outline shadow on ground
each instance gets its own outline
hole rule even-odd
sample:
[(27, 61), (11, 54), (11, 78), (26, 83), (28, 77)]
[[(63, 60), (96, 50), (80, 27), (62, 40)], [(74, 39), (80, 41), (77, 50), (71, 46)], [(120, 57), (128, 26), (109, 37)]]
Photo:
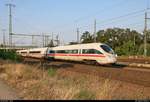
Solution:
[(44, 67), (46, 69), (52, 68), (59, 69), (66, 68), (64, 69), (69, 68), (73, 68), (75, 66), (72, 64), (65, 63), (63, 64), (56, 64), (58, 65), (54, 64), (45, 64)]
[(54, 64), (52, 63), (56, 61), (50, 61), (52, 62), (48, 61), (43, 61), (45, 62), (39, 61), (26, 61), (22, 63), (25, 63), (23, 64), (34, 65), (32, 66), (36, 65), (40, 68), (48, 69), (51, 68), (56, 69), (69, 68), (73, 68), (74, 66), (74, 64), (65, 62), (61, 64), (56, 64), (58, 63)]
[(128, 66), (124, 64), (113, 64), (111, 65), (101, 65), (104, 67), (109, 68), (113, 68), (122, 69)]
[[(83, 63), (77, 62), (73, 62), (67, 61), (69, 62), (61, 61), (57, 61), (58, 62), (64, 62), (62, 63), (52, 63), (56, 61), (45, 61), (33, 60), (28, 61), (23, 62), (24, 64), (33, 65), (40, 65), (37, 67), (46, 69), (53, 68), (57, 69), (66, 68), (73, 68), (75, 64), (83, 64)], [(106, 65), (94, 65), (96, 66), (101, 66), (107, 68), (111, 68), (122, 69), (128, 66), (124, 64), (120, 64), (116, 63), (117, 64)], [(84, 63), (85, 66), (86, 65), (95, 66), (91, 64), (88, 64)]]

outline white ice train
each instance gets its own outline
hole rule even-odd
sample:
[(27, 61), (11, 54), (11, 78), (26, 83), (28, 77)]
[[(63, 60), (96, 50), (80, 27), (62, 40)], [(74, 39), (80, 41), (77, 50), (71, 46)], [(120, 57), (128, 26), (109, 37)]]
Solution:
[(89, 44), (83, 44), (73, 45), (61, 46), (49, 48), (40, 48), (36, 49), (24, 50), (17, 51), (18, 53), (24, 57), (41, 58), (45, 58), (49, 60), (54, 60), (52, 59), (59, 60), (73, 61), (84, 62), (89, 62), (101, 64), (101, 65), (106, 64), (113, 64), (117, 62), (116, 54), (114, 52), (108, 45), (100, 43), (91, 43)]

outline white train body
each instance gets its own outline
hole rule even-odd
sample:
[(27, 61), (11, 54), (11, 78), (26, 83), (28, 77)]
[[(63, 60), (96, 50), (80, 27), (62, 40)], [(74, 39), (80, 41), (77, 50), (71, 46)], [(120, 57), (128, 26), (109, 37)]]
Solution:
[[(62, 46), (51, 48), (49, 49), (48, 56), (50, 58), (58, 59), (62, 60), (79, 61), (94, 61), (100, 64), (107, 64), (116, 63), (117, 59), (116, 61), (116, 56), (112, 49), (107, 45), (106, 44), (96, 43), (93, 43), (89, 44), (82, 44), (74, 45)], [(107, 53), (106, 51), (107, 49)]]
[[(48, 48), (42, 48), (26, 50), (16, 51), (24, 57), (39, 58), (45, 58), (50, 59), (61, 60), (76, 61), (81, 62), (85, 61), (94, 62), (94, 61), (100, 64), (111, 64), (116, 63), (116, 54), (114, 52), (108, 45), (100, 43), (92, 43), (88, 44), (83, 44), (73, 45), (63, 46)], [(28, 53), (25, 53), (26, 52)]]
[(17, 53), (22, 56), (25, 57), (27, 57), (28, 53), (28, 50), (18, 50)]
[(27, 57), (40, 59), (45, 57), (47, 53), (48, 48), (33, 48), (35, 49), (23, 50), (17, 51), (17, 53), (24, 57)]

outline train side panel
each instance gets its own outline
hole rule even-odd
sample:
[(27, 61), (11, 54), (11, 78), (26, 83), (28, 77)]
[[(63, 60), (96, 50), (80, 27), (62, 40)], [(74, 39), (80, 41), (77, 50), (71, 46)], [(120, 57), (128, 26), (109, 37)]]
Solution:
[[(55, 55), (54, 53), (53, 55), (55, 59), (65, 60), (76, 61), (95, 61), (101, 64), (114, 63), (112, 60), (112, 62), (108, 60), (108, 56), (107, 55), (100, 47), (101, 44), (99, 43), (95, 43), (93, 44), (88, 44), (74, 45), (66, 46), (56, 47), (52, 49), (55, 51), (56, 51)], [(99, 51), (98, 55), (97, 52), (96, 54), (94, 53), (83, 53), (83, 50), (87, 50), (88, 49), (93, 49)], [(65, 53), (61, 52), (63, 53), (57, 53), (57, 51), (63, 50), (61, 51), (67, 51), (72, 50), (70, 49), (77, 50), (79, 51), (76, 53), (67, 53), (63, 52)]]

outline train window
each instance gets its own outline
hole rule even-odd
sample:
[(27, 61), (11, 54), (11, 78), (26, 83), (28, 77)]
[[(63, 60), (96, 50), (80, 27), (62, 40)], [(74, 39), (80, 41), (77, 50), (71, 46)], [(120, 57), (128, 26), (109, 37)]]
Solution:
[(65, 54), (69, 54), (71, 52), (69, 50), (65, 50)]
[(83, 54), (87, 54), (88, 52), (88, 50), (87, 49), (83, 49), (82, 52)]
[(89, 54), (93, 52), (94, 51), (92, 51), (89, 49), (83, 49), (82, 52), (84, 54)]
[(20, 53), (24, 53), (24, 54), (28, 52), (22, 52)]
[(100, 52), (101, 51), (95, 50), (95, 54), (104, 54)]
[(93, 49), (89, 49), (88, 52), (90, 54), (95, 54), (95, 50)]
[(62, 50), (61, 53), (66, 53), (66, 51), (64, 50)]
[(99, 46), (106, 52), (112, 54), (114, 54), (114, 52), (109, 46), (105, 45), (104, 45)]
[(72, 54), (78, 54), (78, 50), (72, 50)]
[(56, 53), (60, 53), (67, 54), (78, 54), (78, 50), (57, 50)]
[(61, 51), (59, 50), (57, 50), (56, 53), (61, 53)]
[(65, 53), (65, 50), (59, 50), (57, 51), (55, 52), (57, 53)]
[(41, 53), (41, 51), (31, 51), (28, 53)]
[(73, 52), (73, 50), (69, 50), (69, 54), (72, 54)]
[(54, 54), (55, 52), (56, 51), (50, 50), (49, 53)]
[(94, 49), (83, 49), (82, 52), (84, 54), (103, 54), (99, 51)]

